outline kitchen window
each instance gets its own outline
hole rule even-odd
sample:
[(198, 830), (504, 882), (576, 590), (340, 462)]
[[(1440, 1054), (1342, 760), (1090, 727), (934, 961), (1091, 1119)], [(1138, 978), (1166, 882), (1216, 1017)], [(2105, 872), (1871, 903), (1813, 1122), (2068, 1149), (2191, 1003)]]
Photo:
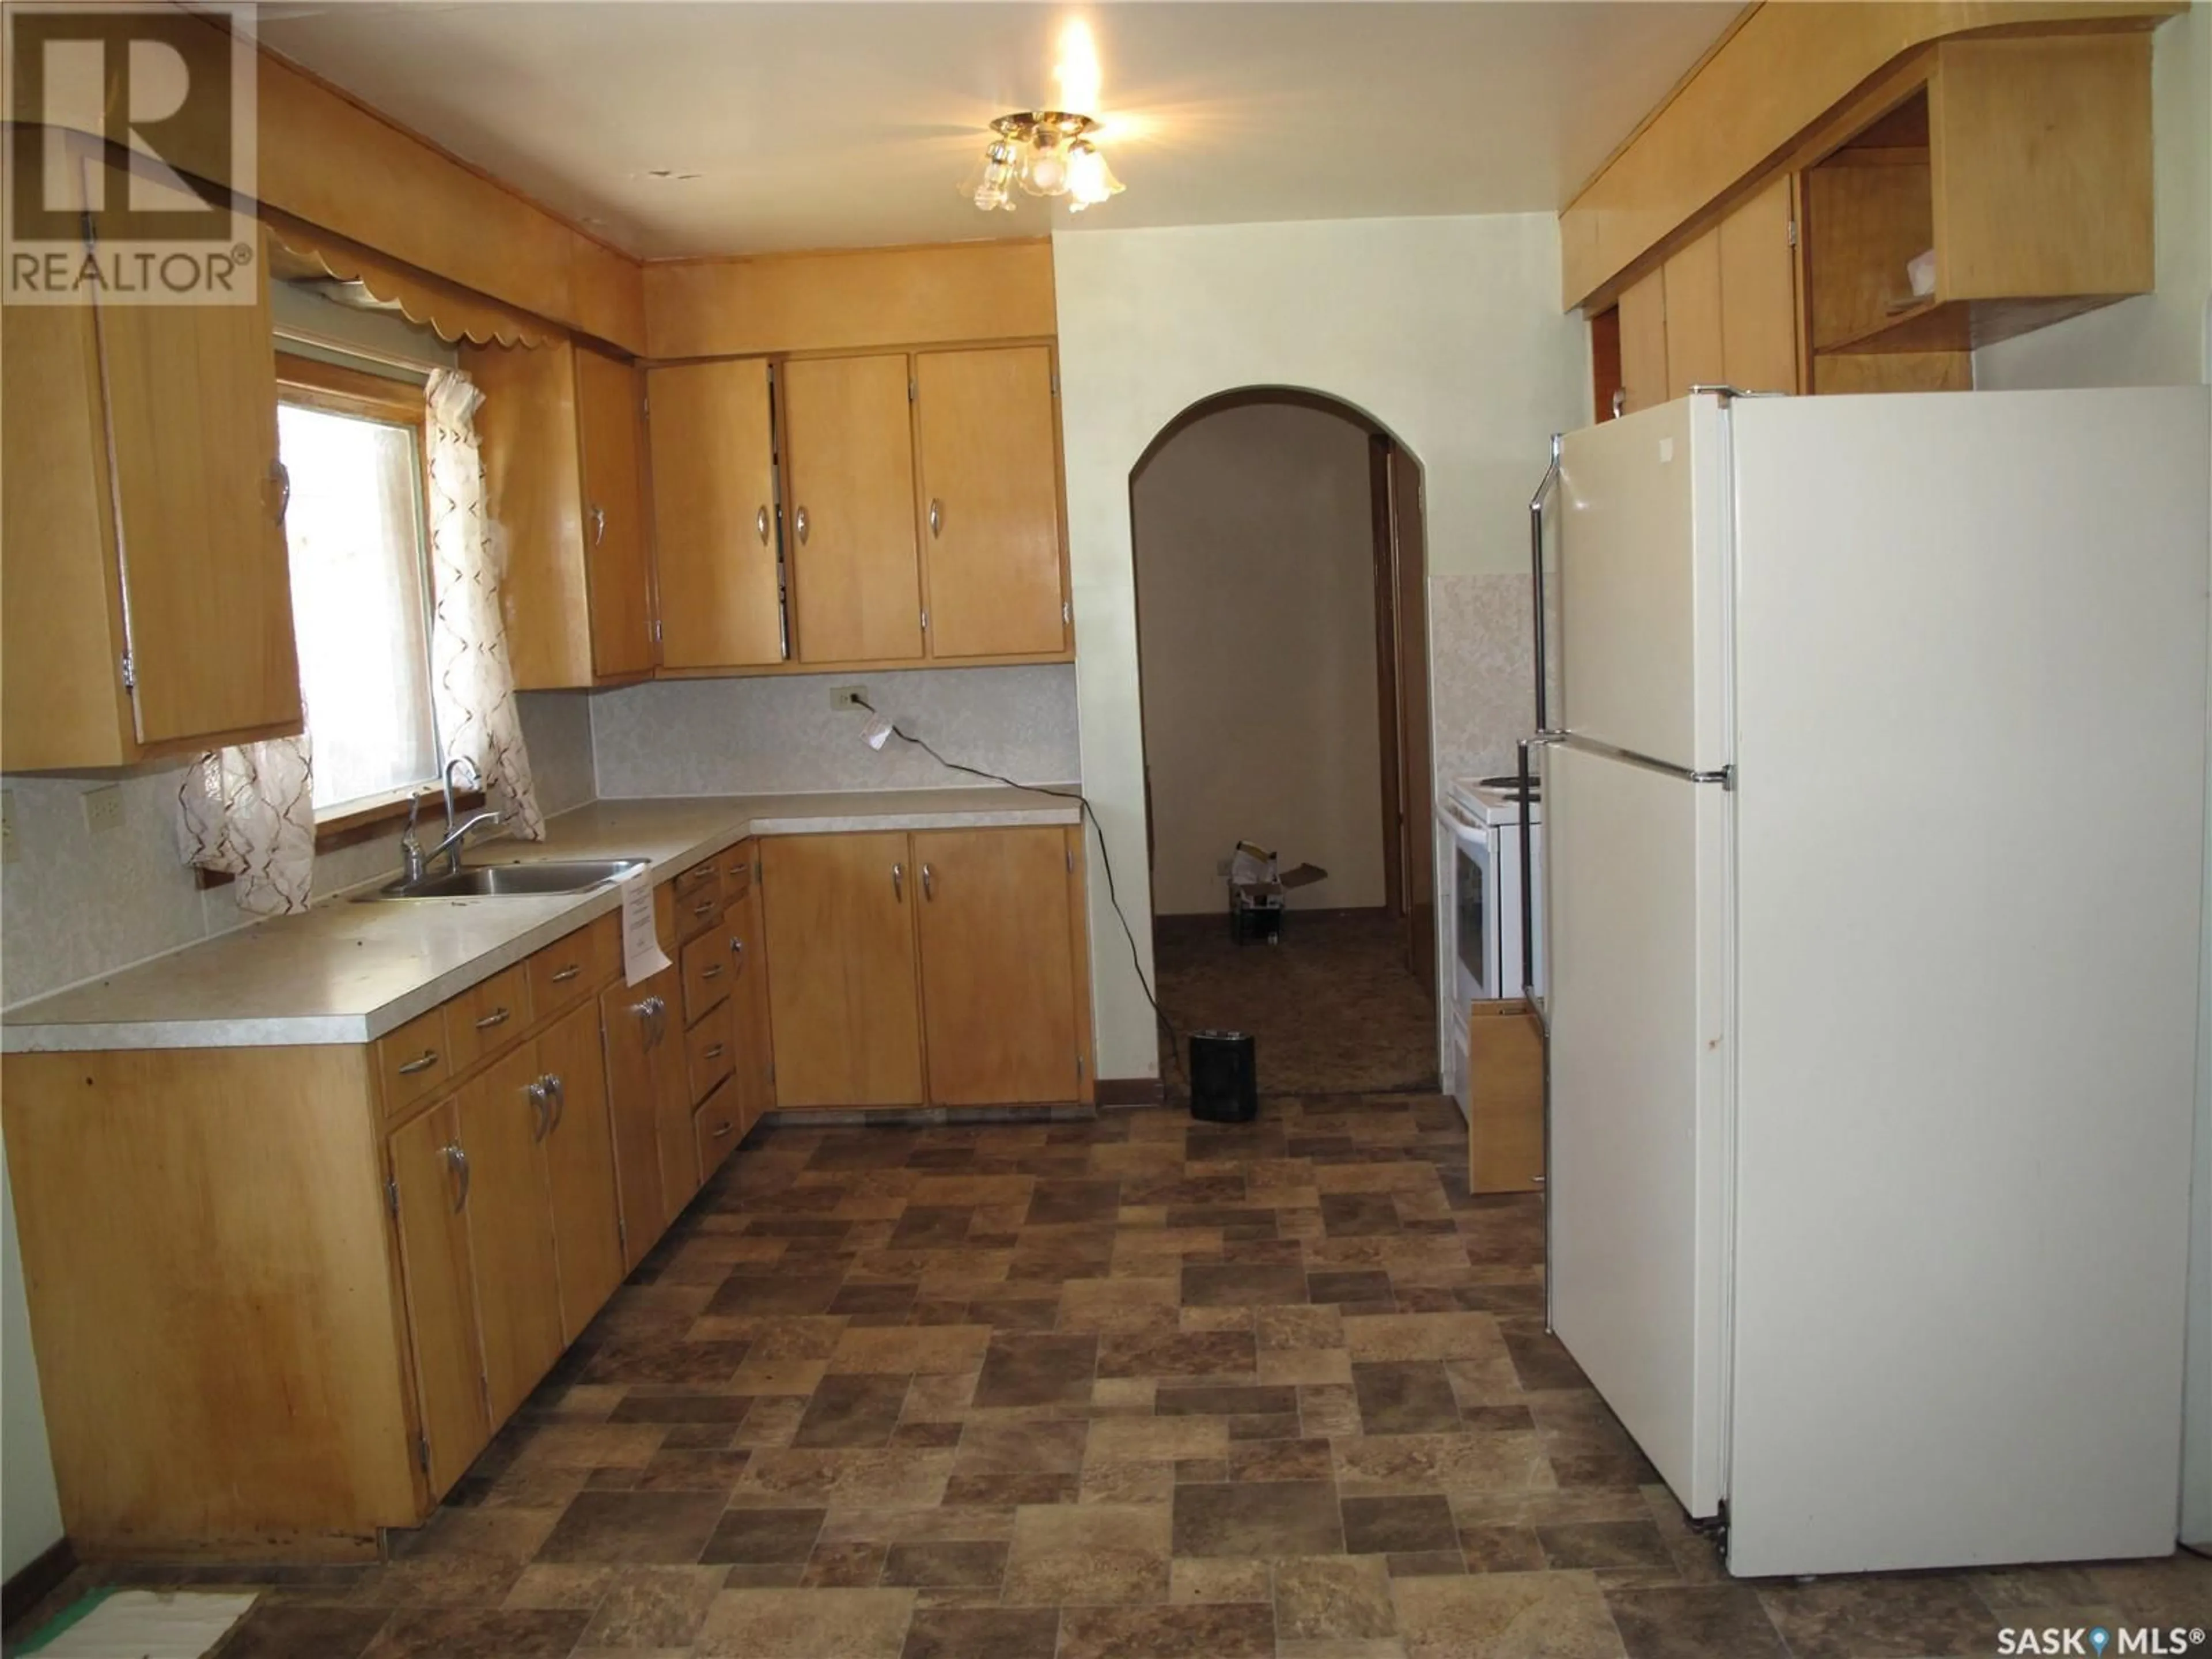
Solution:
[(416, 384), (279, 353), (279, 452), (291, 483), (285, 521), (301, 683), (313, 748), (313, 802), (320, 823), (404, 798), (438, 781), (441, 762), (431, 696), (431, 596), (424, 510), (424, 394)]

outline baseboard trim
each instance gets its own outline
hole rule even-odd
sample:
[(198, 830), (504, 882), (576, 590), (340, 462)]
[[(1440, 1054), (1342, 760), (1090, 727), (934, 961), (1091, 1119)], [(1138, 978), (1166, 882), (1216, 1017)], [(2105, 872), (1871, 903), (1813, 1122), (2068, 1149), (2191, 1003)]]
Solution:
[(1096, 1105), (1102, 1109), (1155, 1106), (1162, 1103), (1164, 1098), (1162, 1082), (1158, 1077), (1116, 1079), (1100, 1077), (1095, 1084)]
[(11, 1630), (79, 1565), (70, 1540), (65, 1535), (0, 1585), (0, 1626)]
[[(1389, 917), (1393, 913), (1387, 907), (1304, 908), (1292, 906), (1285, 908), (1285, 916), (1309, 921), (1377, 921)], [(1155, 923), (1180, 928), (1203, 924), (1226, 926), (1230, 915), (1224, 908), (1199, 912), (1158, 913), (1154, 916)]]

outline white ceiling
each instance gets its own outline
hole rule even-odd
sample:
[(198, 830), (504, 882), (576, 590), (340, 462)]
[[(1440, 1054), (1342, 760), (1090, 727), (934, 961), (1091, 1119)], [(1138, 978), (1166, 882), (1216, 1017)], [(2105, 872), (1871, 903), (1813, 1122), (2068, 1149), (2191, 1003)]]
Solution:
[[(1083, 228), (1557, 210), (1741, 9), (1735, 0), (1637, 0), (1399, 3), (1395, 0), (1152, 0), (1148, 3), (692, 3), (605, 0), (567, 3), (349, 0), (348, 3), (262, 5), (261, 38), (276, 50), (635, 253), (658, 256), (915, 243)], [(1063, 205), (1024, 198), (1017, 212), (982, 215), (955, 192), (995, 114), (1053, 103), (1062, 29), (1079, 18), (1097, 44), (1105, 149), (1127, 193), (1073, 221)]]

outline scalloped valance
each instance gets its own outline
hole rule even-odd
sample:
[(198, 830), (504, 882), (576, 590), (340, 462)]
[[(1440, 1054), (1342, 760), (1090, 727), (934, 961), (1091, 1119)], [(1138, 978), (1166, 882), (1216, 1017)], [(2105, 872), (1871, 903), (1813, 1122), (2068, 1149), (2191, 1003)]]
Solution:
[(480, 295), (265, 206), (262, 215), (270, 238), (271, 276), (289, 280), (331, 279), (358, 283), (377, 301), (396, 309), (411, 323), (429, 328), (447, 343), (537, 347), (565, 338), (565, 330), (538, 317), (503, 306)]

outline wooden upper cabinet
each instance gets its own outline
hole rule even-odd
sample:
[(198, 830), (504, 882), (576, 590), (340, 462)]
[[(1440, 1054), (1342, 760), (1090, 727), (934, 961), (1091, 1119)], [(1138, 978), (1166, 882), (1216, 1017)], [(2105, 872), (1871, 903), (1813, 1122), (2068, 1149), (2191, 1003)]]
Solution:
[(939, 659), (1057, 653), (1067, 647), (1065, 567), (1062, 554), (1057, 413), (1051, 352), (1042, 346), (918, 354), (915, 362), (916, 410), (921, 468), (922, 539), (931, 656)]
[(633, 678), (649, 673), (656, 663), (651, 538), (647, 511), (643, 376), (632, 365), (588, 347), (575, 348), (578, 420), (592, 670), (600, 681)]
[(915, 832), (911, 841), (921, 899), (917, 911), (930, 1101), (939, 1105), (973, 1105), (1070, 1101), (1077, 1098), (1079, 1042), (1070, 943), (1071, 915), (1066, 838), (1058, 827)]
[(809, 664), (915, 659), (923, 655), (921, 582), (915, 532), (915, 481), (908, 358), (902, 355), (793, 361), (781, 367), (796, 656)]
[(1656, 270), (1622, 292), (1617, 306), (1624, 414), (1651, 407), (1668, 400), (1668, 345), (1663, 270)]
[[(276, 443), (276, 391), (265, 287), (250, 306), (7, 307), (0, 320), (0, 353), (7, 362), (0, 563), (5, 678), (0, 766), (10, 770), (126, 764), (143, 758), (300, 731), (302, 724)], [(135, 690), (124, 684), (126, 653)]]
[(1726, 384), (1747, 391), (1799, 391), (1796, 260), (1793, 177), (1785, 174), (1776, 179), (1721, 222), (1717, 230), (1723, 368)]
[(1723, 384), (1722, 295), (1719, 233), (1717, 229), (1705, 234), (1668, 259), (1662, 268), (1664, 295), (1667, 396), (1669, 400), (1688, 395), (1692, 386)]
[(915, 932), (910, 907), (920, 896), (904, 832), (776, 836), (763, 841), (762, 888), (779, 1108), (913, 1105), (924, 1098)]
[(653, 669), (651, 555), (640, 451), (642, 415), (638, 374), (618, 361), (564, 340), (538, 347), (463, 347), (459, 360), (484, 394), (475, 417), (484, 466), (486, 513), (506, 537), (507, 568), (501, 594), (509, 655), (520, 690), (583, 688), (641, 678)]
[(654, 523), (662, 621), (661, 661), (672, 670), (754, 665), (780, 662), (785, 655), (775, 474), (775, 448), (768, 365), (762, 360), (730, 360), (655, 368), (647, 374)]
[(484, 1392), (483, 1364), (477, 1335), (477, 1307), (471, 1273), (467, 1202), (474, 1194), (463, 1185), (459, 1116), (454, 1103), (449, 1100), (417, 1116), (390, 1137), (391, 1170), (397, 1194), (397, 1223), (422, 1434), (428, 1445), (428, 1478), (434, 1499), (451, 1488), (489, 1440), (491, 1429)]

